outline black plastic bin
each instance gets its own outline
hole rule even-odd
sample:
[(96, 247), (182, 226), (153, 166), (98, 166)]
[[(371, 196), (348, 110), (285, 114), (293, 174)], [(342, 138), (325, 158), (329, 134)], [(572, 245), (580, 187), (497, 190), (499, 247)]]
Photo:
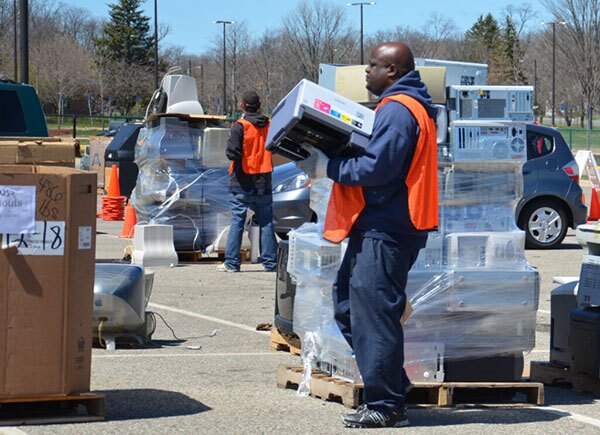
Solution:
[(105, 151), (105, 167), (110, 169), (113, 164), (117, 164), (119, 171), (119, 182), (120, 192), (122, 196), (129, 197), (135, 186), (137, 180), (138, 168), (134, 161), (135, 153), (135, 147), (142, 124), (132, 124), (124, 123), (107, 147)]

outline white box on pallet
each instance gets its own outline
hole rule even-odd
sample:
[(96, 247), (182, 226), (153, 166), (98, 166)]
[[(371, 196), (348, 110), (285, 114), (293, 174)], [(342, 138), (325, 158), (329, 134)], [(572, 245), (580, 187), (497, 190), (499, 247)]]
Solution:
[(514, 123), (507, 121), (451, 121), (452, 137), (451, 152), (455, 162), (466, 161), (525, 161), (527, 156), (526, 139), (526, 126), (522, 123)]
[(464, 269), (474, 268), (505, 269), (513, 270), (525, 268), (527, 264), (524, 255), (525, 232), (517, 230), (509, 232), (484, 232), (452, 233), (447, 236), (448, 254), (448, 263), (449, 267)]

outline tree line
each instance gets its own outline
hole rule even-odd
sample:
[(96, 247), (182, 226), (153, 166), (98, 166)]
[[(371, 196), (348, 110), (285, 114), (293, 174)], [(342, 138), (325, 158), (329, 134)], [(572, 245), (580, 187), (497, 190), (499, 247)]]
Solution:
[[(586, 114), (600, 102), (600, 0), (541, 0), (551, 20), (545, 25), (530, 29), (541, 20), (528, 4), (509, 6), (498, 16), (484, 14), (465, 32), (461, 32), (452, 20), (434, 13), (420, 29), (401, 26), (367, 32), (364, 36), (365, 59), (373, 46), (383, 41), (398, 40), (406, 42), (418, 57), (485, 63), (489, 65), (489, 84), (531, 84), (536, 88), (536, 111), (541, 120), (550, 111), (553, 70), (556, 78), (556, 116), (564, 118), (568, 126), (575, 120), (583, 126)], [(153, 92), (154, 34), (150, 18), (142, 12), (143, 0), (114, 0), (107, 5), (110, 18), (105, 20), (91, 16), (85, 9), (66, 5), (54, 1), (30, 0), (30, 83), (36, 87), (47, 113), (103, 113), (117, 111), (122, 114), (142, 113)], [(172, 29), (162, 24), (158, 30), (160, 76), (174, 66), (196, 78), (200, 100), (206, 112), (234, 114), (241, 94), (248, 89), (256, 89), (262, 97), (264, 109), (268, 112), (302, 78), (318, 81), (319, 63), (358, 64), (360, 59), (360, 36), (348, 7), (330, 1), (304, 0), (281, 17), (279, 24), (259, 35), (252, 35), (245, 20), (226, 27), (226, 43), (227, 101), (223, 101), (223, 48), (222, 33), (216, 30), (207, 50), (201, 53), (186, 53), (182, 47), (165, 45), (162, 40)], [(13, 25), (16, 11), (14, 0), (0, 0), (0, 74), (13, 78), (15, 37)]]

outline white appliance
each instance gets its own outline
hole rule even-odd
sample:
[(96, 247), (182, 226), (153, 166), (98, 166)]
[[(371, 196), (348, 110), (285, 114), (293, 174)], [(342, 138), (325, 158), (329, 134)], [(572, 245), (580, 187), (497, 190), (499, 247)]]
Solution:
[(526, 123), (534, 121), (533, 105), (533, 86), (449, 86), (449, 109), (451, 121), (464, 120), (502, 120)]
[(444, 60), (421, 58), (415, 58), (415, 66), (444, 67), (446, 68), (445, 79), (445, 86), (458, 85), (484, 85), (487, 83), (488, 71), (488, 65), (486, 64)]
[(279, 103), (273, 111), (265, 148), (294, 160), (301, 160), (307, 157), (308, 153), (303, 149), (304, 144), (309, 144), (320, 149), (331, 157), (339, 155), (350, 155), (366, 145), (372, 132), (375, 112), (353, 101), (326, 88), (305, 79), (299, 82)]
[(196, 114), (200, 115), (204, 114), (203, 108), (199, 102), (195, 79), (186, 75), (167, 75), (163, 80), (161, 87), (167, 96), (167, 102), (166, 113), (191, 114)]
[(526, 139), (526, 125), (522, 123), (515, 123), (508, 121), (453, 121), (451, 125), (452, 137), (451, 152), (455, 162), (466, 161), (525, 161), (527, 156)]

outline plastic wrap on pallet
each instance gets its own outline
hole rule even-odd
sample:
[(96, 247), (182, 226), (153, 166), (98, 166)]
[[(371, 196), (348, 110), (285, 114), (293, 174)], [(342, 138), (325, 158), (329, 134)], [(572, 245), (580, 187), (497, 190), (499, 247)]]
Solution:
[[(528, 352), (535, 346), (535, 325), (539, 296), (539, 273), (527, 263), (524, 253), (525, 234), (515, 224), (515, 210), (523, 191), (522, 166), (524, 160), (514, 150), (509, 152), (508, 158), (488, 159), (488, 148), (499, 152), (506, 144), (497, 138), (508, 131), (503, 124), (498, 128), (479, 128), (477, 140), (470, 141), (458, 161), (444, 147), (439, 148), (439, 230), (429, 234), (426, 246), (420, 253), (409, 274), (406, 291), (414, 311), (404, 326), (405, 354), (404, 368), (412, 381), (443, 382), (445, 362), (475, 359)], [(353, 353), (340, 332), (333, 315), (331, 288), (344, 253), (343, 247), (322, 240), (320, 224), (306, 224), (291, 233), (288, 269), (298, 283), (294, 312), (294, 329), (301, 337), (308, 332), (313, 332), (317, 367), (332, 376), (351, 381), (360, 381), (360, 376)], [(321, 198), (314, 203), (324, 213), (326, 201)], [(477, 155), (467, 154), (477, 150)]]
[(287, 270), (294, 279), (298, 282), (317, 279), (333, 280), (335, 277), (340, 266), (344, 251), (347, 243), (333, 243), (326, 240), (322, 237), (322, 223), (306, 223), (289, 233), (289, 246)]
[[(443, 361), (464, 360), (530, 351), (535, 345), (535, 324), (539, 295), (539, 273), (529, 266), (523, 256), (517, 256), (515, 250), (507, 257), (505, 248), (500, 249), (497, 257), (483, 257), (484, 264), (467, 263), (468, 267), (461, 268), (444, 260), (448, 236), (434, 233), (423, 252), (431, 250), (426, 259), (419, 259), (409, 274), (406, 293), (415, 310), (405, 326), (405, 369), (413, 381), (443, 382)], [(293, 268), (298, 284), (296, 290), (294, 314), (294, 330), (300, 337), (309, 332), (314, 334), (317, 364), (320, 370), (335, 377), (355, 382), (360, 381), (360, 375), (352, 351), (341, 334), (334, 318), (331, 290), (335, 275), (330, 272), (331, 261), (323, 262), (323, 245), (328, 243), (320, 238), (320, 225), (306, 224), (291, 234), (290, 257), (300, 254), (289, 267)], [(522, 232), (491, 233), (503, 239), (491, 244), (505, 246), (509, 242), (522, 241)], [(482, 245), (492, 252), (497, 250), (491, 248), (489, 239)], [(326, 273), (320, 268), (325, 265)]]
[(465, 205), (477, 205), (495, 203), (509, 203), (518, 201), (522, 196), (523, 191), (522, 170), (522, 164), (518, 163), (497, 163), (492, 166), (481, 164), (476, 165), (456, 163), (442, 172), (441, 179), (437, 179), (442, 187), (440, 191), (440, 204), (456, 206)]
[(309, 199), (310, 208), (314, 211), (317, 217), (317, 222), (324, 222), (325, 220), (330, 195), (333, 184), (333, 181), (327, 178), (312, 179), (311, 181)]
[(189, 250), (200, 251), (212, 244), (217, 237), (229, 224), (228, 189), (229, 180), (225, 150), (229, 129), (218, 123), (174, 117), (162, 117), (146, 124), (139, 134), (135, 152), (135, 161), (139, 168), (138, 178), (132, 196), (132, 202), (136, 210), (138, 221), (173, 225), (175, 246), (177, 250)]

